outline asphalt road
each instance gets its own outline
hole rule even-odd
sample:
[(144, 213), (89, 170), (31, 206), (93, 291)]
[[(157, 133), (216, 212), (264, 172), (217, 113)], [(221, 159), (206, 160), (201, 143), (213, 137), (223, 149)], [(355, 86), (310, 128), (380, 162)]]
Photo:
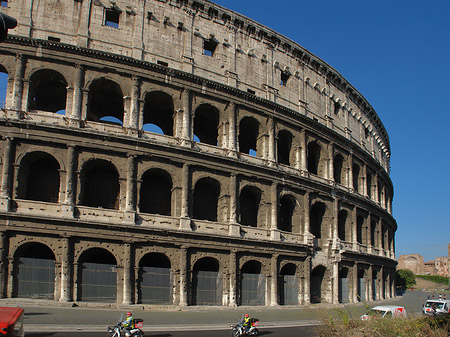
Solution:
[[(317, 326), (309, 326), (307, 327), (270, 328), (260, 329), (260, 332), (259, 336), (282, 337), (316, 337)], [(211, 330), (189, 331), (159, 332), (146, 333), (144, 337), (212, 337), (210, 336), (219, 337), (231, 337), (231, 329), (229, 330)], [(30, 333), (26, 333), (25, 337), (106, 337), (106, 331), (104, 332), (68, 332), (48, 333), (42, 332)]]

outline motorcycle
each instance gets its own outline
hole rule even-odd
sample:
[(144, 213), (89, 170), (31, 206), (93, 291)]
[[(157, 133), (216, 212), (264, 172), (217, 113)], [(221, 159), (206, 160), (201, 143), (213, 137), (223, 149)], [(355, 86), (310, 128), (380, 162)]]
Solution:
[[(122, 316), (120, 320), (119, 320), (115, 326), (108, 326), (107, 329), (108, 333), (108, 337), (126, 337), (125, 332), (122, 325)], [(145, 337), (143, 332), (141, 329), (143, 326), (143, 320), (141, 319), (134, 319), (134, 322), (135, 328), (130, 330), (130, 337)]]
[(255, 318), (251, 318), (250, 321), (250, 327), (246, 329), (243, 325), (244, 319), (243, 316), (239, 322), (235, 325), (231, 325), (232, 331), (232, 337), (251, 336), (257, 336), (259, 333), (257, 327), (259, 324), (259, 319)]

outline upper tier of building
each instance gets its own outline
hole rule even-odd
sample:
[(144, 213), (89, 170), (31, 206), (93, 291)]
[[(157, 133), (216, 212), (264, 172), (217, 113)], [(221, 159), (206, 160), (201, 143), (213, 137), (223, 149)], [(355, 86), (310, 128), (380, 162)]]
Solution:
[(119, 58), (153, 63), (197, 76), (238, 90), (259, 100), (274, 103), (301, 115), (308, 117), (342, 135), (371, 155), (389, 173), (390, 148), (388, 135), (377, 114), (364, 97), (333, 68), (295, 42), (260, 24), (242, 15), (209, 1), (197, 0), (152, 0), (148, 1), (126, 0), (83, 0), (48, 2), (37, 2), (28, 0), (13, 3), (2, 2), (2, 11), (18, 19), (18, 27), (11, 31), (10, 35), (50, 41), (111, 54)]

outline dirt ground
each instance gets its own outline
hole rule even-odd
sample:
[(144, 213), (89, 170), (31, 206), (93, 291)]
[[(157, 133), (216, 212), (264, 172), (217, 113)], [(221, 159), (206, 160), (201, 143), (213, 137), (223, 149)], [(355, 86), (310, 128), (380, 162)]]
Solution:
[(442, 284), (437, 283), (430, 281), (418, 278), (416, 278), (416, 284), (413, 288), (417, 290), (422, 289), (433, 290), (437, 289), (438, 290), (449, 290), (449, 286)]

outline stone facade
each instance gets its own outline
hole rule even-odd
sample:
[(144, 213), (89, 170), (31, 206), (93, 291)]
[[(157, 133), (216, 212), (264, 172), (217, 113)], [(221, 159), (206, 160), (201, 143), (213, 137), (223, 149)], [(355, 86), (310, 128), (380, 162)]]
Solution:
[(298, 305), (321, 302), (329, 303), (367, 301), (393, 297), (395, 266), (394, 238), (397, 225), (392, 215), (393, 186), (389, 176), (390, 145), (388, 135), (372, 106), (337, 71), (296, 43), (243, 16), (208, 1), (175, 0), (126, 1), (62, 1), (55, 3), (16, 1), (1, 9), (20, 21), (0, 50), (0, 70), (9, 75), (5, 108), (0, 117), (2, 168), (0, 199), (1, 296), (12, 297), (40, 297), (63, 301), (189, 305)]
[(412, 254), (408, 255), (400, 255), (398, 261), (397, 269), (406, 269), (410, 270), (416, 275), (424, 275), (425, 273), (424, 269), (425, 267), (424, 261), (422, 256), (418, 254)]

